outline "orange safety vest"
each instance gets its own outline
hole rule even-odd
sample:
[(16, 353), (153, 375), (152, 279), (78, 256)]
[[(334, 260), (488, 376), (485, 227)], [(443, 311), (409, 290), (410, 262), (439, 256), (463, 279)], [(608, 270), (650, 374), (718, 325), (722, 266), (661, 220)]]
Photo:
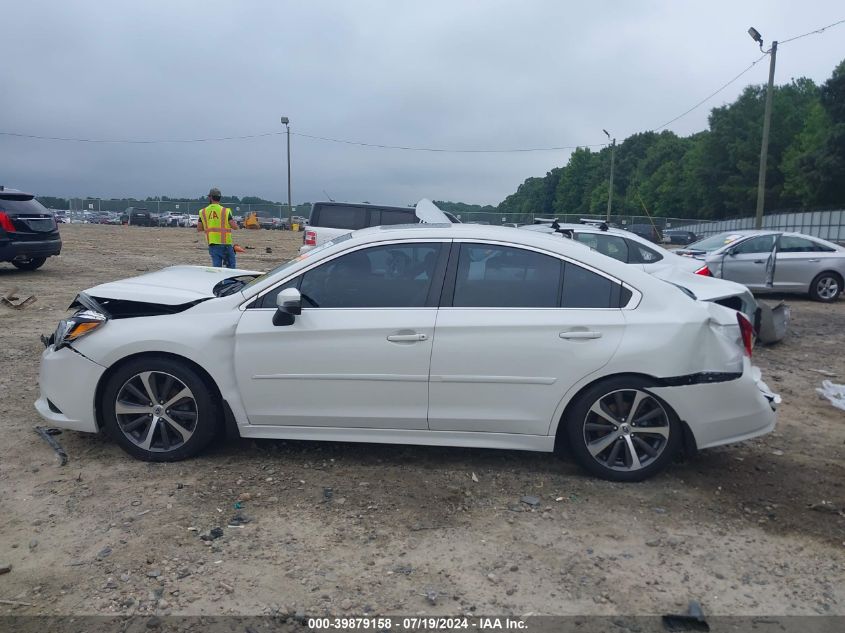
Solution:
[(202, 223), (208, 244), (222, 244), (227, 245), (233, 243), (232, 230), (228, 220), (232, 211), (214, 202), (200, 211), (200, 219)]

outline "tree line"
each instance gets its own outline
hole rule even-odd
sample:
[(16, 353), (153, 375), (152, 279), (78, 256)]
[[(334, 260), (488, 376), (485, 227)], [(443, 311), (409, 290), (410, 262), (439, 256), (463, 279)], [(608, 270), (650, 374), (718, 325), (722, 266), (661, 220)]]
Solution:
[[(683, 138), (670, 131), (637, 133), (629, 137), (616, 147), (612, 214), (643, 215), (643, 207), (655, 216), (712, 219), (720, 219), (752, 215), (755, 210), (766, 86), (749, 85), (733, 103), (712, 109), (708, 119), (708, 129)], [(792, 79), (787, 85), (775, 86), (766, 179), (765, 210), (806, 209), (845, 207), (845, 60), (820, 87), (808, 78)], [(498, 205), (497, 212), (521, 215), (605, 214), (608, 196), (611, 147), (595, 151), (582, 147), (573, 152), (565, 166), (553, 169), (543, 177), (530, 177)]]

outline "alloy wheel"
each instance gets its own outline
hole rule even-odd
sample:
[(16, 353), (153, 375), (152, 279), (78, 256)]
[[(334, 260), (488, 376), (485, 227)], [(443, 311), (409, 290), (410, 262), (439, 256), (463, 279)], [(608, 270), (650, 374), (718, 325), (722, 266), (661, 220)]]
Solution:
[(816, 285), (816, 291), (819, 297), (826, 300), (830, 300), (834, 298), (838, 295), (839, 289), (838, 282), (834, 277), (826, 276), (819, 279)]
[(145, 450), (155, 452), (167, 452), (183, 446), (196, 431), (198, 416), (197, 402), (191, 390), (177, 377), (161, 371), (146, 371), (134, 375), (124, 383), (118, 392), (114, 405), (118, 426), (122, 432), (133, 444)]
[(584, 420), (583, 437), (589, 454), (604, 467), (619, 471), (635, 471), (646, 467), (658, 459), (668, 444), (670, 429), (669, 416), (662, 404), (653, 396), (639, 389), (622, 389), (605, 394), (590, 407)]

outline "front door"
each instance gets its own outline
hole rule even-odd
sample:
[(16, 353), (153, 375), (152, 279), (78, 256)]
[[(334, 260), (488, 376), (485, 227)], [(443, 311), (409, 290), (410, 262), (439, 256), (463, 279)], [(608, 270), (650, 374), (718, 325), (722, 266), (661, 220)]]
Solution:
[(431, 366), (429, 429), (436, 430), (547, 435), (554, 411), (565, 393), (580, 379), (604, 366), (612, 357), (621, 340), (625, 323), (619, 307), (630, 299), (630, 292), (615, 282), (584, 267), (532, 250), (489, 244), (461, 243), (454, 268), (447, 277), (443, 304), (438, 315)]
[(777, 234), (772, 233), (752, 237), (739, 243), (730, 250), (730, 254), (723, 255), (722, 278), (742, 284), (753, 290), (766, 290), (767, 264), (777, 238)]
[[(427, 429), (428, 377), (440, 287), (445, 263), (440, 254), (448, 249), (439, 242), (385, 244), (357, 250), (321, 263), (263, 297), (259, 307), (246, 309), (236, 331), (235, 364), (238, 383), (251, 424), (298, 426)], [(303, 298), (302, 312), (290, 326), (274, 326), (275, 296), (283, 287), (298, 286)]]

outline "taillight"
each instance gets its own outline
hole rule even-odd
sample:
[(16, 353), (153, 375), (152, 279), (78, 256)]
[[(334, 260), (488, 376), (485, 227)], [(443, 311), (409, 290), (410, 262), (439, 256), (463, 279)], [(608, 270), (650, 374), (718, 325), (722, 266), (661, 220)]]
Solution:
[(693, 273), (704, 276), (713, 277), (712, 273), (709, 269), (706, 264), (699, 268)]
[(7, 232), (15, 232), (16, 230), (9, 216), (4, 212), (0, 211), (0, 229), (1, 229)]
[(311, 246), (316, 246), (316, 232), (311, 230), (306, 230), (304, 234), (304, 244)]
[(737, 312), (737, 319), (740, 330), (742, 342), (745, 350), (746, 355), (750, 358), (752, 356), (754, 336), (754, 332), (752, 324), (744, 314)]

